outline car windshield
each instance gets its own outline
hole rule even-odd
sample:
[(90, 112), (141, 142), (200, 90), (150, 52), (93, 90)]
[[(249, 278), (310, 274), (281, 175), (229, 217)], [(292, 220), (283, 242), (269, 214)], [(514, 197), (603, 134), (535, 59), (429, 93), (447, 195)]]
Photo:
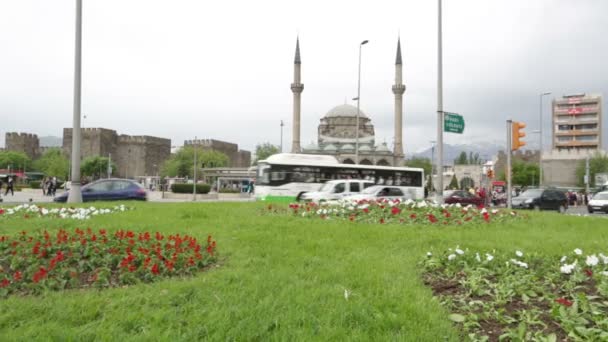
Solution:
[(319, 190), (319, 192), (330, 192), (333, 188), (334, 187), (334, 183), (325, 183)]
[(375, 194), (378, 190), (381, 187), (376, 186), (372, 186), (367, 188), (360, 192), (363, 194)]
[(543, 191), (542, 189), (529, 189), (520, 194), (518, 197), (525, 198), (533, 198), (540, 197)]
[(593, 200), (608, 200), (608, 193), (599, 193), (592, 197)]

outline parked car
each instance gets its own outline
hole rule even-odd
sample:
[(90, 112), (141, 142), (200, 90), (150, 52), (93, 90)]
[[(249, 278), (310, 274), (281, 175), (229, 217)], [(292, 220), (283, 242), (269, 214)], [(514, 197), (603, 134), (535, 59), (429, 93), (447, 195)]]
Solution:
[(379, 199), (388, 200), (401, 200), (414, 199), (415, 195), (414, 190), (410, 188), (398, 186), (375, 185), (366, 188), (359, 194), (344, 197), (345, 200), (358, 200), (356, 201), (365, 200), (381, 200)]
[(303, 193), (298, 199), (299, 200), (317, 202), (336, 200), (352, 195), (360, 193), (360, 191), (375, 184), (370, 180), (350, 179), (345, 179), (343, 180), (335, 180), (329, 181), (323, 184), (319, 191)]
[[(82, 196), (84, 202), (92, 201), (113, 200), (147, 200), (147, 193), (144, 187), (135, 181), (127, 179), (101, 179), (88, 184), (81, 188)], [(70, 191), (67, 191), (54, 198), (54, 202), (66, 202)]]
[(603, 211), (603, 212), (608, 214), (608, 191), (603, 191), (605, 192), (600, 192), (594, 195), (589, 201), (587, 207), (589, 213), (592, 213), (598, 211)]
[(565, 212), (568, 207), (568, 198), (564, 192), (556, 189), (544, 189), (537, 188), (533, 189), (529, 189), (523, 192), (518, 196), (511, 199), (512, 208), (523, 209), (548, 210), (556, 210), (562, 213)]
[(450, 190), (444, 192), (444, 203), (449, 204), (454, 204), (458, 203), (462, 205), (468, 205), (481, 206), (485, 204), (482, 198), (467, 191), (463, 190)]

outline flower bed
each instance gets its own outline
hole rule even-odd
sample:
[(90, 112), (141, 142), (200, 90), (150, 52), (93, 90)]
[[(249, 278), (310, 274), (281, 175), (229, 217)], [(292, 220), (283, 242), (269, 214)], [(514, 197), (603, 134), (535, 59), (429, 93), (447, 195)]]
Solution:
[(93, 206), (86, 208), (63, 207), (59, 208), (47, 208), (38, 206), (34, 204), (24, 204), (13, 207), (5, 208), (0, 208), (0, 217), (21, 217), (25, 218), (38, 217), (47, 217), (69, 219), (75, 219), (84, 220), (89, 219), (93, 216), (110, 214), (132, 210), (123, 205), (115, 206), (111, 208), (97, 208)]
[[(384, 224), (389, 223), (413, 225), (461, 225), (475, 223), (493, 223), (522, 218), (523, 216), (513, 211), (502, 209), (494, 209), (478, 208), (471, 206), (464, 207), (459, 204), (449, 205), (439, 205), (432, 202), (408, 200), (404, 202), (386, 200), (388, 201), (343, 201), (320, 205), (313, 202), (303, 203), (294, 203), (289, 205), (292, 215), (312, 219), (331, 219), (346, 220), (356, 222), (375, 223)], [(276, 205), (269, 205), (267, 211), (275, 213), (280, 212)]]
[(559, 259), (517, 251), (508, 253), (488, 252), (474, 252), (457, 248), (436, 254), (429, 252), (422, 264), (424, 271), (423, 280), (451, 313), (449, 318), (460, 326), (468, 339), (477, 341), (486, 340), (527, 340), (549, 341), (566, 340), (608, 341), (608, 256), (601, 254), (584, 255), (579, 248)]
[(201, 270), (216, 260), (216, 242), (209, 236), (203, 245), (195, 237), (176, 235), (165, 236), (161, 233), (136, 232), (119, 230), (112, 234), (103, 229), (96, 231), (90, 229), (82, 230), (77, 228), (71, 232), (60, 230), (52, 235), (47, 231), (31, 234), (24, 231), (15, 237), (0, 236), (0, 298), (13, 293), (22, 294), (38, 293), (46, 289), (57, 290), (91, 287), (104, 288), (153, 281), (157, 279), (173, 276), (189, 276)]

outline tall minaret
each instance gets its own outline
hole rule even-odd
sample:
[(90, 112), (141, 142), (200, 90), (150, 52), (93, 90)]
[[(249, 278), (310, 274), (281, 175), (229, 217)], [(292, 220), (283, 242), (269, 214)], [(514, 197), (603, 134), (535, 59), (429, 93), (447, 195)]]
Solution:
[(402, 129), (403, 95), (406, 88), (402, 81), (402, 64), (400, 42), (400, 38), (398, 39), (397, 52), (395, 66), (395, 84), (391, 87), (395, 97), (394, 108), (395, 117), (394, 124), (394, 165), (399, 167), (404, 157), (402, 138)]
[(301, 79), (301, 65), (299, 45), (299, 36), (296, 43), (296, 48), (294, 64), (294, 81), (291, 85), (291, 89), (293, 93), (293, 123), (292, 142), (292, 146), (291, 153), (301, 153), (300, 140), (300, 122), (301, 94), (304, 88), (304, 84), (300, 83)]

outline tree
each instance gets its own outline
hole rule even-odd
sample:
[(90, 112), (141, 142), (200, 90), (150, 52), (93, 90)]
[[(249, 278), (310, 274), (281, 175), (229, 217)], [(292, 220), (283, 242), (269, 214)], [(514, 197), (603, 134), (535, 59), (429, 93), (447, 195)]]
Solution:
[(412, 157), (414, 158), (405, 161), (405, 166), (410, 167), (420, 168), (424, 169), (425, 176), (426, 175), (430, 175), (432, 170), (432, 164), (430, 159), (429, 158), (419, 157)]
[[(161, 176), (178, 177), (188, 177), (193, 178), (194, 162), (194, 156), (195, 146), (184, 146), (174, 154), (163, 165), (161, 172)], [(205, 149), (199, 146), (200, 147), (196, 147), (197, 159), (197, 166), (200, 168), (204, 167), (205, 168), (224, 167), (228, 165), (229, 158), (223, 153), (217, 151)]]
[(45, 175), (58, 177), (59, 179), (64, 180), (68, 179), (69, 173), (69, 162), (66, 156), (64, 156), (60, 148), (50, 148), (37, 160), (33, 162), (34, 169), (44, 173)]
[(429, 193), (434, 192), (435, 190), (433, 182), (433, 178), (432, 175), (429, 174), (427, 178), (427, 182), (426, 187), (427, 188)]
[(462, 151), (459, 155), (454, 161), (454, 164), (457, 165), (464, 165), (468, 164), (468, 160), (467, 155), (465, 151)]
[[(597, 151), (589, 160), (589, 187), (596, 187), (604, 184), (595, 184), (595, 175), (598, 173), (608, 173), (608, 155), (603, 155)], [(576, 171), (576, 177), (578, 186), (585, 187), (584, 180), (584, 176), (586, 172), (586, 161), (582, 159), (577, 166)]]
[[(81, 166), (81, 174), (84, 176), (89, 176), (95, 179), (99, 179), (108, 174), (107, 173), (109, 158), (105, 157), (97, 156), (91, 156), (93, 157), (88, 157), (83, 160)], [(116, 170), (116, 166), (113, 162), (111, 165), (112, 169), (112, 173)]]
[(455, 174), (454, 174), (451, 180), (451, 181), (448, 186), (449, 189), (458, 189), (458, 181)]
[(9, 168), (13, 171), (20, 170), (24, 170), (22, 169), (28, 170), (32, 167), (30, 158), (26, 154), (21, 152), (9, 151), (2, 151), (0, 154), (0, 168), (4, 168), (8, 169)]
[(270, 143), (265, 143), (256, 145), (256, 153), (255, 151), (256, 157), (254, 163), (255, 165), (260, 160), (264, 160), (268, 158), (270, 156), (279, 153), (279, 147)]
[(539, 169), (538, 164), (534, 163), (525, 162), (515, 160), (512, 165), (512, 184), (517, 185), (523, 186), (527, 186), (538, 185)]

